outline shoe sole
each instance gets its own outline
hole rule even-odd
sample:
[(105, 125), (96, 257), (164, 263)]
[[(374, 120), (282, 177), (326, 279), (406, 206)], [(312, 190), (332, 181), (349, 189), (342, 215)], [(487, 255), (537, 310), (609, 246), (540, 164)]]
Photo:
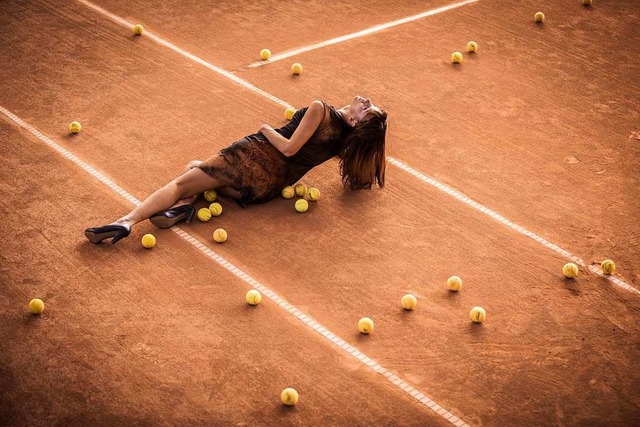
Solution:
[(182, 213), (177, 216), (172, 218), (168, 218), (164, 216), (159, 216), (150, 218), (150, 222), (159, 228), (163, 229), (167, 229), (172, 227), (172, 226), (186, 218), (186, 213)]
[(114, 238), (117, 233), (117, 231), (113, 231), (101, 233), (87, 232), (85, 231), (85, 235), (90, 242), (95, 243), (99, 243), (103, 240), (109, 238)]

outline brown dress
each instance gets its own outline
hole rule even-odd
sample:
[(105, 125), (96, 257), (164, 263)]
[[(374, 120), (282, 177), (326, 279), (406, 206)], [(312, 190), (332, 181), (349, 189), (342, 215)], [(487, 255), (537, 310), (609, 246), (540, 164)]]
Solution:
[[(222, 183), (221, 184), (239, 192), (241, 196), (237, 203), (244, 207), (250, 203), (262, 203), (279, 196), (284, 187), (295, 183), (314, 167), (337, 155), (347, 134), (351, 129), (334, 108), (324, 103), (324, 116), (316, 131), (294, 156), (286, 157), (260, 133), (251, 134), (221, 150), (217, 155), (211, 157), (198, 166), (203, 171)], [(308, 108), (308, 106), (297, 111), (290, 122), (275, 131), (289, 140), (297, 128)]]

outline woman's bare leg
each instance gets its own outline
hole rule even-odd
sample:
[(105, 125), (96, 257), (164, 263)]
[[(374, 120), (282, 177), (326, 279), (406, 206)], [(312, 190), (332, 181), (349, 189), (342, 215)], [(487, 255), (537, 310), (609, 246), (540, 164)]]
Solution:
[(221, 183), (198, 168), (194, 167), (182, 175), (167, 184), (147, 197), (143, 202), (129, 213), (117, 220), (114, 224), (133, 225), (148, 218), (156, 212), (168, 209), (178, 201), (196, 196), (200, 193), (210, 189), (214, 189), (220, 187)]
[(238, 191), (231, 188), (227, 186), (225, 186), (217, 189), (218, 194), (231, 198), (235, 200), (240, 200), (242, 196), (241, 195)]
[[(169, 209), (173, 208), (187, 204), (194, 204), (198, 198), (199, 194), (194, 195), (194, 196), (178, 200), (174, 205), (172, 205)], [(204, 161), (196, 160), (188, 162), (182, 172), (182, 175), (186, 173), (190, 170), (200, 165)]]

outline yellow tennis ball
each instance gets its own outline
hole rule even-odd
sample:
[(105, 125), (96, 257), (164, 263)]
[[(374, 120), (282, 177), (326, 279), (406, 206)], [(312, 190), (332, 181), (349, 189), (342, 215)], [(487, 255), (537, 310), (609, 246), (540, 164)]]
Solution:
[(451, 56), (451, 59), (453, 63), (458, 63), (462, 62), (463, 58), (462, 53), (458, 52), (454, 52)]
[(216, 216), (216, 217), (221, 215), (223, 211), (223, 208), (221, 204), (217, 202), (213, 203), (208, 207), (212, 216)]
[(295, 108), (290, 107), (286, 109), (284, 113), (284, 116), (286, 120), (291, 120), (297, 111)]
[(456, 276), (451, 276), (447, 281), (447, 285), (450, 290), (453, 291), (458, 291), (461, 289), (462, 285), (462, 281), (460, 277)]
[(372, 332), (374, 328), (374, 324), (373, 320), (367, 317), (363, 317), (365, 318), (361, 318), (358, 322), (358, 330), (363, 334), (368, 334)]
[(82, 127), (80, 123), (77, 121), (72, 121), (69, 125), (69, 131), (74, 134), (76, 134), (80, 132)]
[(590, 6), (592, 4), (592, 0), (583, 0), (583, 5), (586, 6)]
[(268, 49), (263, 49), (260, 51), (260, 55), (261, 59), (266, 60), (268, 60), (271, 56), (271, 51)]
[(282, 391), (281, 396), (281, 400), (285, 405), (292, 406), (296, 404), (298, 402), (299, 398), (298, 392), (295, 389), (291, 388), (287, 388)]
[(249, 305), (257, 305), (261, 303), (262, 297), (259, 291), (258, 291), (254, 289), (247, 292), (246, 296), (246, 300)]
[(486, 311), (481, 307), (477, 306), (472, 308), (470, 312), (470, 316), (471, 320), (475, 323), (481, 323), (485, 320), (486, 316)]
[(402, 297), (401, 302), (404, 309), (408, 310), (412, 310), (416, 308), (417, 304), (417, 299), (414, 295), (410, 294), (407, 294)]
[(577, 265), (573, 263), (567, 263), (563, 266), (562, 270), (563, 274), (566, 278), (574, 278), (578, 276), (579, 270)]
[(44, 302), (40, 299), (35, 298), (37, 299), (32, 299), (29, 303), (28, 307), (30, 312), (33, 314), (41, 314), (44, 310)]
[(544, 22), (545, 18), (545, 17), (544, 13), (540, 12), (536, 12), (538, 13), (535, 13), (534, 18), (535, 22), (540, 23)]
[(307, 190), (307, 186), (303, 184), (296, 184), (294, 188), (296, 196), (302, 197), (306, 194)]
[(292, 74), (297, 75), (301, 74), (301, 73), (303, 69), (302, 65), (299, 63), (295, 63), (291, 66), (291, 70)]
[(211, 211), (207, 208), (202, 208), (198, 210), (197, 215), (198, 219), (203, 222), (206, 222), (210, 220), (212, 215)]
[(228, 236), (226, 231), (224, 229), (220, 228), (221, 229), (216, 229), (213, 234), (213, 240), (218, 243), (222, 243), (226, 241)]
[(478, 46), (476, 42), (474, 41), (469, 41), (467, 44), (467, 48), (468, 52), (477, 52), (478, 48)]
[(156, 243), (156, 239), (154, 235), (150, 234), (146, 234), (142, 237), (141, 242), (143, 247), (149, 249), (154, 247)]
[(142, 35), (142, 34), (144, 30), (143, 26), (141, 24), (137, 24), (133, 26), (133, 31), (134, 35)]
[(282, 191), (282, 197), (286, 199), (290, 199), (294, 197), (295, 193), (295, 191), (293, 187), (291, 186), (286, 186)]
[(609, 259), (605, 259), (601, 264), (601, 267), (604, 273), (605, 274), (610, 275), (615, 273), (616, 269), (616, 267), (615, 262)]
[(317, 188), (313, 187), (310, 187), (307, 192), (307, 198), (311, 201), (317, 201), (320, 197), (320, 192)]
[(307, 211), (309, 206), (307, 200), (303, 199), (300, 199), (295, 202), (295, 210), (300, 213), (303, 213)]
[(217, 198), (217, 192), (214, 190), (209, 190), (204, 192), (204, 197), (207, 202), (214, 202)]

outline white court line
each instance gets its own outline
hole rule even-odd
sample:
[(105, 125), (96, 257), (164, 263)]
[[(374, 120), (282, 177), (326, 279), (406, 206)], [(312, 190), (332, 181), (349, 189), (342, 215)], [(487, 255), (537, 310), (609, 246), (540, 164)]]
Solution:
[[(200, 241), (178, 227), (174, 226), (171, 230), (188, 242), (206, 256), (274, 302), (328, 340), (337, 347), (356, 359), (375, 372), (381, 375), (401, 390), (457, 427), (468, 427), (467, 423), (441, 406), (398, 376), (367, 356), (311, 317), (305, 314), (293, 305), (224, 258), (213, 251)], [(70, 152), (5, 108), (0, 105), (0, 112), (66, 158), (70, 160), (135, 206), (140, 205), (140, 201), (94, 168)]]
[(601, 269), (592, 265), (587, 265), (583, 260), (564, 249), (552, 243), (540, 236), (510, 221), (501, 215), (490, 209), (489, 209), (461, 193), (447, 186), (392, 157), (388, 156), (387, 161), (395, 166), (419, 179), (424, 182), (440, 190), (480, 212), (485, 214), (515, 231), (528, 237), (541, 244), (549, 249), (570, 260), (582, 267), (586, 267), (591, 271), (607, 279), (611, 282), (632, 293), (640, 295), (639, 290), (616, 277), (609, 275), (605, 275)]
[(390, 28), (437, 14), (474, 3), (480, 0), (467, 0), (461, 2), (445, 6), (408, 17), (400, 19), (383, 24), (377, 25), (364, 30), (327, 40), (326, 41), (274, 55), (268, 60), (257, 61), (246, 66), (246, 68), (255, 68), (296, 55), (327, 46), (364, 36)]
[[(500, 222), (515, 231), (536, 241), (546, 247), (575, 262), (585, 268), (584, 261), (567, 251), (501, 216), (488, 208), (424, 174), (391, 157), (387, 157), (387, 161), (397, 167), (448, 194), (468, 205)], [(151, 39), (200, 64), (211, 70), (229, 78), (244, 87), (262, 95), (280, 105), (290, 107), (288, 103), (258, 88), (246, 81), (223, 69), (213, 65), (192, 54), (185, 51), (162, 39), (145, 31)], [(616, 277), (603, 274), (601, 270), (590, 266), (589, 270), (605, 278), (616, 285), (632, 293), (640, 294), (639, 290)], [(101, 8), (86, 0), (76, 0), (81, 3), (105, 15), (116, 22), (131, 29), (133, 24)]]
[[(212, 64), (186, 51), (159, 37), (145, 29), (143, 36), (149, 38), (157, 43), (166, 47), (221, 75), (228, 78), (242, 86), (270, 100), (287, 108), (293, 107), (291, 105), (270, 94), (242, 79), (230, 72)], [(102, 8), (86, 0), (77, 0), (77, 1), (94, 10), (108, 17), (114, 21), (122, 25), (131, 29), (135, 24), (109, 12)]]

